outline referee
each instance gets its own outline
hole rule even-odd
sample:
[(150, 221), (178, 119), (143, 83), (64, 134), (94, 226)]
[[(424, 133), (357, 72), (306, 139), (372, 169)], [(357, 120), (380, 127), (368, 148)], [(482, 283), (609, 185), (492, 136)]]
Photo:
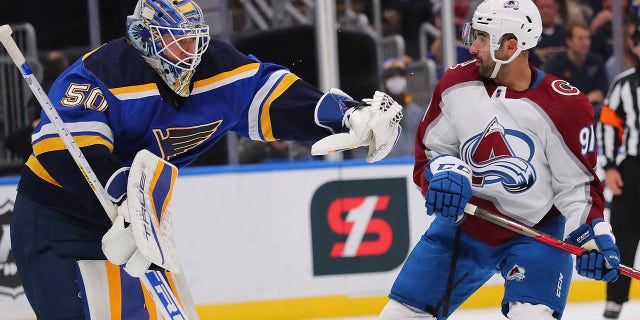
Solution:
[[(596, 134), (602, 155), (606, 160), (604, 164), (606, 187), (614, 194), (610, 207), (610, 222), (617, 239), (617, 243), (621, 257), (621, 264), (633, 265), (638, 244), (640, 240), (640, 108), (640, 68), (638, 64), (640, 53), (640, 29), (637, 27), (631, 38), (632, 44), (631, 48), (636, 58), (635, 67), (622, 72), (613, 79), (604, 102), (597, 127)], [(623, 302), (628, 302), (631, 278), (621, 277), (615, 282), (607, 282), (607, 300), (604, 313), (604, 319), (618, 319)]]

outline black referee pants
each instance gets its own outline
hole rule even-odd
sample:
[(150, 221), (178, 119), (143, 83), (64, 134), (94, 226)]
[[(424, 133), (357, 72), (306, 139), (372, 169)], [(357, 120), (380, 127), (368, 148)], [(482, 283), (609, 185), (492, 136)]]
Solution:
[[(610, 222), (616, 239), (616, 243), (620, 251), (621, 259), (621, 263), (628, 266), (633, 266), (635, 260), (635, 256), (640, 238), (640, 157), (627, 157), (618, 168), (624, 184), (622, 194), (618, 196), (613, 197), (610, 207)], [(607, 283), (607, 301), (613, 301), (620, 304), (624, 302), (628, 301), (631, 278), (624, 276), (620, 276), (617, 281)]]

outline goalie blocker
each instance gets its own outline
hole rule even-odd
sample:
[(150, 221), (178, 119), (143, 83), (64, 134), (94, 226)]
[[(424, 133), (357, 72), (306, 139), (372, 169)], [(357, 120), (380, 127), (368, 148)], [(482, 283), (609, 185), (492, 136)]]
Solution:
[(123, 168), (115, 172), (106, 184), (107, 191), (114, 202), (118, 203), (118, 215), (109, 231), (102, 237), (102, 250), (109, 261), (117, 265), (125, 264), (124, 271), (135, 277), (139, 277), (153, 264), (161, 268), (174, 272), (180, 272), (175, 246), (169, 203), (171, 199), (173, 187), (178, 171), (176, 167), (146, 150), (141, 150), (136, 155), (130, 168)]

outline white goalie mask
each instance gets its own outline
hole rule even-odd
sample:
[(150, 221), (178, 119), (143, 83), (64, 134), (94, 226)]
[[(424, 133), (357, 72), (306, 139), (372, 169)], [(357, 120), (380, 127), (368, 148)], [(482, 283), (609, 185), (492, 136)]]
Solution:
[[(467, 45), (471, 45), (475, 39), (475, 30), (482, 31), (489, 34), (490, 48), (490, 53), (492, 58), (496, 63), (496, 67), (491, 78), (495, 77), (501, 64), (505, 64), (514, 60), (523, 50), (527, 50), (533, 48), (538, 44), (542, 31), (542, 24), (540, 14), (535, 4), (530, 0), (486, 0), (481, 3), (476, 8), (471, 22), (467, 22), (463, 27), (462, 34), (463, 43)], [(495, 51), (499, 49), (503, 36), (508, 34), (513, 34), (517, 40), (517, 51), (507, 60), (500, 60), (495, 57)]]
[(127, 36), (133, 45), (173, 91), (184, 98), (190, 94), (190, 83), (196, 67), (200, 63), (202, 55), (207, 49), (210, 39), (208, 26), (203, 20), (203, 14), (199, 6), (193, 0), (139, 0), (133, 14), (127, 17)]

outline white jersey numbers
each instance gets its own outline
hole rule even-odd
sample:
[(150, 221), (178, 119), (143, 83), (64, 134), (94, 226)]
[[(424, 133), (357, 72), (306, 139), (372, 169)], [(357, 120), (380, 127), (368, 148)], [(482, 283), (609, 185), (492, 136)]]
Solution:
[(66, 97), (61, 99), (61, 104), (66, 107), (74, 107), (83, 104), (85, 109), (90, 109), (103, 112), (108, 108), (107, 102), (101, 90), (97, 87), (91, 88), (91, 86), (87, 84), (81, 84), (71, 83), (66, 90)]
[(581, 151), (582, 155), (589, 153), (594, 151), (595, 140), (593, 125), (586, 127), (582, 128), (579, 133), (579, 139), (581, 147)]

